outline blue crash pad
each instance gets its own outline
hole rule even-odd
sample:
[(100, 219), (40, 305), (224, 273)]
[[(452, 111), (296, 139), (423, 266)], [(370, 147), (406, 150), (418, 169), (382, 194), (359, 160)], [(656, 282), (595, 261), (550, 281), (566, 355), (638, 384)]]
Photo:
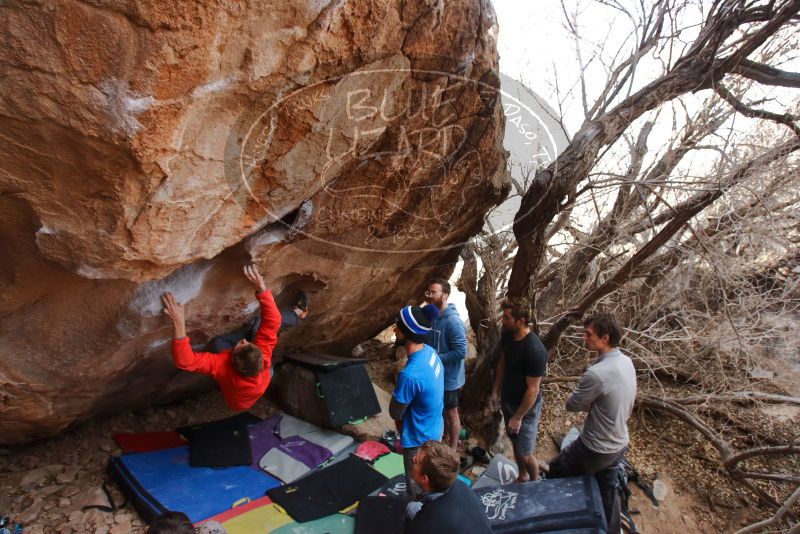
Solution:
[(185, 512), (193, 523), (203, 520), (231, 508), (233, 504), (245, 498), (253, 500), (263, 496), (266, 491), (281, 484), (278, 480), (249, 466), (240, 466), (224, 468), (193, 467), (189, 466), (189, 449), (185, 446), (152, 452), (127, 454), (112, 459), (110, 466), (112, 476), (118, 483), (123, 491), (131, 497), (133, 503), (148, 522), (163, 509)]

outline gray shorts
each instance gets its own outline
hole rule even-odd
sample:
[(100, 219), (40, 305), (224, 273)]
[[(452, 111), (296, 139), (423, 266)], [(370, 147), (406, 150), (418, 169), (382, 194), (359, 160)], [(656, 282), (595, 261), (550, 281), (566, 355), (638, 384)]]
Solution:
[(523, 417), (521, 422), (520, 431), (516, 434), (512, 434), (508, 432), (508, 423), (515, 413), (517, 408), (504, 401), (502, 403), (502, 409), (506, 426), (506, 432), (513, 445), (513, 450), (515, 457), (527, 456), (535, 453), (539, 421), (541, 416), (543, 401), (543, 397), (540, 395), (534, 405)]

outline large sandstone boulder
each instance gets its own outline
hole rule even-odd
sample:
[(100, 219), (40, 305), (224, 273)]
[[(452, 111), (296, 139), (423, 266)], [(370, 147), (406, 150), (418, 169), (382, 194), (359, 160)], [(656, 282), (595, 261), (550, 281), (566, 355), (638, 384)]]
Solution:
[(187, 305), (189, 334), (197, 344), (243, 323), (255, 310), (253, 295), (240, 272), (245, 262), (255, 261), (282, 303), (302, 288), (312, 292), (312, 311), (303, 325), (282, 335), (279, 346), (344, 352), (383, 329), (400, 306), (415, 299), (432, 273), (449, 271), (462, 243), (481, 228), (484, 214), (505, 195), (502, 109), (498, 96), (497, 24), (488, 0), (211, 1), (11, 0), (0, 11), (0, 254), (0, 442), (12, 443), (52, 434), (72, 423), (100, 414), (140, 407), (210, 387), (208, 380), (174, 370), (169, 355), (170, 326), (161, 314), (159, 294), (170, 290)]

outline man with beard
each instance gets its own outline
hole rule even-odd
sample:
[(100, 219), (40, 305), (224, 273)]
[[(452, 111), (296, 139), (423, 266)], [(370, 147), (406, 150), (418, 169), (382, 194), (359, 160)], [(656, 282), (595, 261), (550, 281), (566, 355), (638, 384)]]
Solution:
[(431, 330), (425, 342), (434, 349), (439, 356), (444, 368), (444, 419), (445, 423), (444, 440), (453, 450), (457, 450), (459, 434), (461, 426), (458, 409), (460, 393), (465, 381), (465, 373), (464, 362), (467, 347), (465, 327), (454, 305), (447, 302), (451, 291), (449, 282), (440, 278), (434, 278), (430, 282), (425, 293), (426, 302), (435, 306), (438, 310), (438, 316), (433, 322)]
[(390, 416), (396, 421), (401, 437), (400, 441), (403, 451), (407, 493), (410, 499), (414, 500), (421, 494), (421, 490), (412, 477), (413, 460), (421, 445), (430, 440), (441, 441), (443, 429), (443, 406), (444, 384), (442, 364), (436, 352), (429, 346), (424, 343), (437, 312), (434, 306), (428, 304), (425, 308), (406, 306), (399, 311), (394, 330), (397, 345), (404, 347), (408, 355), (406, 366), (399, 374), (389, 407)]
[(529, 327), (530, 309), (527, 302), (507, 300), (502, 303), (502, 323), (503, 333), (500, 341), (499, 354), (490, 402), (494, 410), (501, 406), (505, 421), (507, 433), (512, 443), (515, 459), (519, 468), (518, 482), (539, 479), (539, 466), (534, 454), (543, 401), (540, 385), (546, 370), (547, 352), (540, 339)]

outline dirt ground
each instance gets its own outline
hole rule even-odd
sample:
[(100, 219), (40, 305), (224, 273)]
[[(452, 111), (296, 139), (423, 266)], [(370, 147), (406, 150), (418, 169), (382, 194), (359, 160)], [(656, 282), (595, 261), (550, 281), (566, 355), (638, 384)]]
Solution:
[[(108, 456), (122, 454), (112, 437), (115, 433), (164, 430), (172, 430), (179, 426), (223, 418), (230, 415), (219, 393), (215, 391), (166, 407), (152, 407), (139, 412), (119, 414), (103, 420), (91, 421), (68, 430), (55, 437), (20, 446), (0, 448), (0, 516), (8, 516), (24, 525), (24, 534), (68, 534), (72, 533), (111, 534), (136, 534), (145, 532), (146, 528), (130, 506), (112, 513), (93, 510), (82, 512), (81, 508), (88, 504), (109, 505), (108, 500), (101, 487), (104, 482)], [(250, 410), (256, 415), (266, 417), (277, 409), (268, 399), (262, 399)], [(124, 500), (112, 483), (109, 488), (117, 505)]]
[[(228, 412), (218, 392), (211, 392), (168, 407), (152, 407), (139, 412), (121, 414), (102, 420), (86, 422), (55, 437), (26, 445), (0, 448), (0, 515), (9, 516), (25, 525), (25, 534), (76, 533), (118, 534), (145, 532), (145, 528), (134, 512), (128, 508), (111, 513), (96, 511), (81, 512), (81, 507), (87, 504), (109, 504), (101, 488), (109, 456), (121, 453), (111, 438), (114, 433), (173, 429), (179, 426), (226, 417)], [(628, 458), (648, 483), (657, 480), (664, 485), (666, 495), (657, 507), (633, 484), (630, 506), (640, 531), (646, 533), (681, 534), (731, 532), (767, 516), (766, 512), (741, 499), (731, 482), (717, 471), (714, 453), (682, 423), (637, 411), (630, 422), (631, 442)], [(559, 437), (582, 419), (563, 411), (563, 401), (570, 390), (570, 384), (549, 384), (544, 387), (545, 407), (540, 428), (537, 455), (547, 459), (556, 453), (553, 437)], [(392, 391), (393, 377), (397, 365), (392, 347), (376, 345), (371, 348), (368, 369), (376, 384), (388, 391)], [(263, 418), (277, 409), (270, 401), (262, 398), (251, 411)], [(788, 426), (800, 423), (797, 412), (790, 410), (784, 416)], [(112, 487), (112, 495), (117, 503), (121, 502), (121, 495)]]

